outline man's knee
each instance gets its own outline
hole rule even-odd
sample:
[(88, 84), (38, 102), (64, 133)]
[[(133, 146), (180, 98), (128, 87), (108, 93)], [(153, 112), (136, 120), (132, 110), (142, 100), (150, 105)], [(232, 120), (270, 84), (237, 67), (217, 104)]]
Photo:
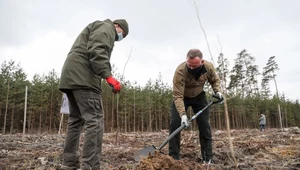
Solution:
[(210, 140), (212, 139), (212, 135), (210, 126), (209, 125), (208, 123), (206, 126), (201, 126), (199, 129), (199, 135), (201, 139)]

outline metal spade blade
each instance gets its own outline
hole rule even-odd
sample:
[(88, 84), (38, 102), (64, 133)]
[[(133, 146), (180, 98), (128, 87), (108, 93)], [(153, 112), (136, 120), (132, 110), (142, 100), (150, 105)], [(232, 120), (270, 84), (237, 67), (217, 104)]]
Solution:
[(145, 148), (144, 148), (138, 151), (134, 156), (135, 161), (140, 162), (140, 160), (144, 157), (148, 156), (150, 154), (148, 153), (154, 154), (154, 151), (157, 150), (154, 146), (150, 146)]

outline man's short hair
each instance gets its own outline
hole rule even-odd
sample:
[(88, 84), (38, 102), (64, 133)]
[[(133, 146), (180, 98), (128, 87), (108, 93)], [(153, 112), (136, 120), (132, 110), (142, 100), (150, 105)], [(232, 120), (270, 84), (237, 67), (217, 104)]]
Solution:
[(187, 57), (191, 58), (198, 57), (202, 59), (203, 56), (201, 51), (198, 49), (190, 49), (187, 54)]

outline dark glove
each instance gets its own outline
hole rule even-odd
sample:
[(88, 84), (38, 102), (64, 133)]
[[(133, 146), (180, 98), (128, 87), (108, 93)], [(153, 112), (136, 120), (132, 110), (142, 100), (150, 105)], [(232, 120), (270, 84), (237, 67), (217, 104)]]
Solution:
[(117, 93), (120, 92), (121, 88), (121, 86), (120, 82), (111, 76), (107, 78), (106, 79), (107, 83), (113, 88), (113, 93)]

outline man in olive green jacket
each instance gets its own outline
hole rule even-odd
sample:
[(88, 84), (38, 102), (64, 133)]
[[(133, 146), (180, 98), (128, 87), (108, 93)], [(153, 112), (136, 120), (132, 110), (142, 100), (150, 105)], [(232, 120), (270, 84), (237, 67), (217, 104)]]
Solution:
[[(208, 81), (211, 85), (214, 92), (219, 99), (223, 99), (223, 96), (220, 92), (220, 81), (219, 77), (216, 73), (215, 69), (212, 63), (203, 59), (202, 52), (198, 49), (192, 49), (187, 52), (186, 61), (180, 64), (177, 68), (174, 75), (173, 80), (173, 100), (171, 108), (170, 134), (172, 133), (183, 124), (188, 127), (188, 119), (186, 113), (189, 106), (191, 106), (195, 114), (196, 113), (205, 107), (208, 103), (206, 99), (205, 91), (203, 90), (205, 82)], [(198, 125), (200, 142), (201, 146), (201, 150), (203, 161), (208, 162), (212, 159), (212, 137), (211, 130), (209, 122), (209, 110), (205, 109), (196, 119)], [(180, 132), (174, 138), (169, 141), (169, 155), (176, 159), (180, 159)]]
[[(104, 128), (104, 118), (101, 94), (101, 79), (105, 79), (108, 84), (112, 87), (114, 93), (120, 92), (121, 88), (119, 81), (112, 77), (110, 59), (115, 41), (120, 41), (128, 35), (129, 29), (127, 21), (123, 19), (119, 19), (112, 22), (109, 18), (103, 21), (96, 21), (88, 24), (78, 36), (70, 50), (62, 69), (60, 84), (59, 89), (67, 95), (69, 102), (70, 114), (68, 120), (68, 125), (64, 148), (63, 155), (63, 165), (68, 168), (95, 169), (100, 169), (100, 161), (102, 145), (102, 141)], [(78, 149), (80, 141), (80, 135), (83, 127), (84, 127), (84, 143), (82, 153), (82, 162), (79, 166), (79, 160)]]

